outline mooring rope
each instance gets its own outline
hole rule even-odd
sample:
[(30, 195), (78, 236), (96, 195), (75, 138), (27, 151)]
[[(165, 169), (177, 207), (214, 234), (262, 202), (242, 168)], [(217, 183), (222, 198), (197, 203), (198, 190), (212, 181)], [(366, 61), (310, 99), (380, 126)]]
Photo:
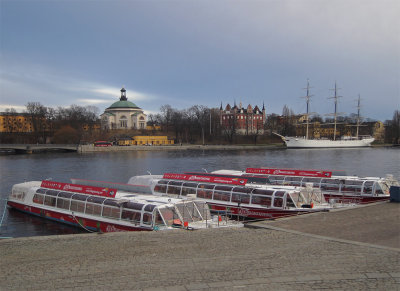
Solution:
[[(97, 232), (95, 231), (91, 231), (91, 230), (87, 228), (79, 222), (79, 221), (75, 216), (73, 212), (71, 214), (74, 219), (82, 228), (91, 233)], [(100, 231), (99, 233), (101, 233)]]
[[(3, 225), (3, 222), (5, 217), (7, 205), (8, 199), (0, 198), (0, 200), (4, 200), (5, 201), (2, 217), (0, 221), (0, 232), (1, 234), (1, 229)], [(0, 239), (4, 239), (11, 238), (13, 237), (0, 237)]]

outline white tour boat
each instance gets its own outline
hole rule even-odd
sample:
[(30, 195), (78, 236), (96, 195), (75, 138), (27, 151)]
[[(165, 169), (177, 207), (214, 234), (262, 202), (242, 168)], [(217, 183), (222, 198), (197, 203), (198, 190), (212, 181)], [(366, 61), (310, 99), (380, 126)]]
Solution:
[(187, 173), (197, 175), (238, 178), (247, 180), (247, 185), (267, 185), (304, 187), (309, 183), (313, 188), (320, 189), (327, 201), (333, 200), (336, 202), (360, 203), (362, 204), (390, 200), (390, 195), (389, 191), (391, 186), (398, 186), (399, 182), (390, 175), (384, 178), (378, 177), (368, 177), (348, 176), (343, 173), (332, 175), (333, 171), (323, 170), (282, 169), (274, 168), (247, 168), (245, 172), (232, 170), (219, 170), (208, 173)]
[(159, 230), (165, 230), (175, 228), (183, 228), (192, 229), (231, 226), (240, 226), (236, 223), (232, 224), (229, 220), (219, 221), (212, 218), (209, 208), (204, 201), (187, 199), (185, 200), (168, 197), (158, 197), (153, 195), (139, 194), (118, 189), (48, 181), (32, 181), (14, 185), (8, 199), (8, 206), (24, 212), (55, 221), (81, 227), (89, 231), (112, 232), (120, 231)]
[(149, 187), (154, 195), (183, 198), (192, 196), (207, 203), (212, 211), (221, 213), (255, 219), (270, 219), (329, 210), (333, 206), (326, 202), (320, 190), (311, 188), (296, 189), (295, 187), (273, 187), (255, 187), (246, 186), (246, 179), (236, 177), (230, 178), (183, 174), (166, 173), (162, 176), (136, 176), (131, 178), (128, 183), (132, 185), (140, 185)]

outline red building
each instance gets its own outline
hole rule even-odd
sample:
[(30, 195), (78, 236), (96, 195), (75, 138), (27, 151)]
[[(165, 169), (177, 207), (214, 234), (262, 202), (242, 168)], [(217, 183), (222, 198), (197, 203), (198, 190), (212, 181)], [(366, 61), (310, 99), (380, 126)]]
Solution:
[(227, 104), (224, 111), (223, 107), (221, 102), (220, 111), (220, 123), (223, 131), (228, 132), (235, 131), (235, 133), (244, 135), (253, 134), (264, 134), (264, 126), (266, 119), (265, 107), (263, 103), (261, 111), (257, 105), (253, 108), (250, 104), (247, 108), (243, 108), (241, 102), (238, 107), (235, 103), (233, 107)]

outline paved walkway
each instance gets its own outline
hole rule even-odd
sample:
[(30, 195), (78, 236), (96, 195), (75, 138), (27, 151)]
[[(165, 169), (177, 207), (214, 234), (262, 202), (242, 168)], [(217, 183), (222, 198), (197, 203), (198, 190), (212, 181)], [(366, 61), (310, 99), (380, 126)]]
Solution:
[[(372, 244), (377, 241), (357, 242), (350, 241), (351, 237), (329, 238), (325, 236), (336, 232), (303, 234), (304, 228), (317, 229), (306, 224), (306, 216), (273, 223), (278, 230), (263, 228), (267, 225), (258, 224), (259, 230), (250, 228), (188, 231), (119, 233), (105, 234), (88, 234), (10, 239), (0, 241), (0, 290), (94, 290), (141, 290), (298, 290), (311, 289), (350, 290), (400, 290), (400, 247), (391, 244), (392, 239), (390, 235), (381, 235), (380, 245)], [(357, 232), (364, 233), (365, 228), (373, 228), (381, 224), (370, 224), (371, 215), (356, 218), (366, 222), (353, 229), (355, 237)], [(379, 220), (380, 215), (386, 215), (389, 208), (395, 212), (399, 205), (388, 204), (371, 206), (370, 211), (381, 207), (385, 211), (371, 220)], [(331, 228), (330, 218), (326, 216), (322, 220), (320, 229)], [(359, 209), (348, 211), (342, 211), (341, 215), (348, 217), (346, 221)], [(293, 225), (290, 221), (298, 221), (296, 228), (284, 229), (282, 223)], [(397, 215), (391, 219), (395, 225), (399, 223)], [(312, 221), (318, 216), (308, 216)], [(375, 230), (371, 234), (376, 235), (380, 230)]]

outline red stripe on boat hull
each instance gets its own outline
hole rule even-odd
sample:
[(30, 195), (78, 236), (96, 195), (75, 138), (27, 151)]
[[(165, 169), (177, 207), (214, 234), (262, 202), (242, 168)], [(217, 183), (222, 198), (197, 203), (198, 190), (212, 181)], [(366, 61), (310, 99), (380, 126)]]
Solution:
[(27, 205), (10, 201), (6, 203), (11, 207), (26, 213), (30, 214), (51, 220), (58, 222), (83, 228), (81, 225), (85, 226), (84, 227), (93, 231), (109, 232), (132, 231), (149, 231), (152, 229), (148, 229), (136, 226), (128, 226), (111, 223), (80, 217), (77, 215), (73, 216), (68, 214), (58, 213), (58, 212)]
[(345, 195), (338, 193), (339, 194), (329, 193), (323, 193), (324, 196), (326, 201), (330, 201), (329, 200), (334, 198), (335, 202), (344, 203), (365, 204), (373, 203), (375, 202), (388, 201), (390, 200), (390, 196), (365, 196), (349, 195)]
[(210, 207), (212, 211), (226, 212), (229, 214), (242, 216), (247, 218), (260, 219), (273, 219), (291, 216), (322, 211), (320, 210), (316, 210), (310, 209), (308, 212), (307, 210), (301, 211), (292, 210), (278, 209), (268, 208), (270, 209), (263, 209), (251, 207), (235, 207), (218, 204), (209, 203)]

